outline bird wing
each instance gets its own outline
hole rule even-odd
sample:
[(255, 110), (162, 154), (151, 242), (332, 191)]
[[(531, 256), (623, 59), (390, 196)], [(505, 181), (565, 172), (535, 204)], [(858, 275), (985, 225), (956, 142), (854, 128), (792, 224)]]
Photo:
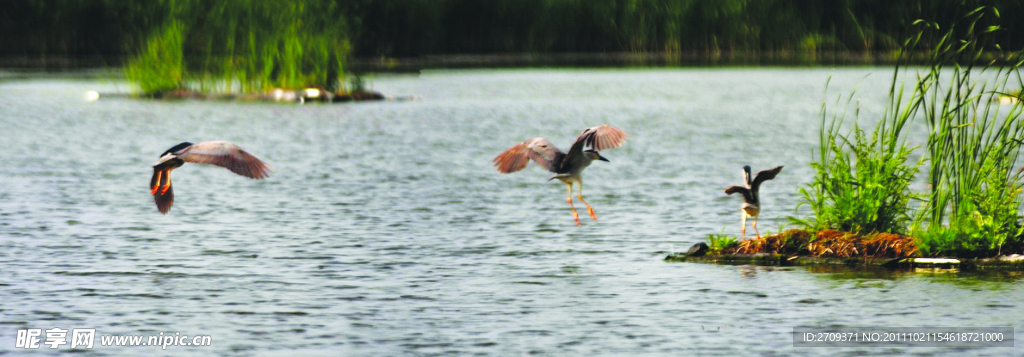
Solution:
[(261, 179), (267, 177), (271, 169), (267, 164), (228, 141), (207, 141), (192, 145), (174, 154), (180, 159), (187, 162), (220, 166), (240, 175), (255, 179)]
[(555, 172), (561, 159), (565, 154), (549, 141), (542, 137), (537, 137), (512, 147), (506, 150), (493, 159), (494, 166), (502, 173), (510, 173), (519, 171), (526, 167), (530, 159), (550, 171)]
[(628, 136), (625, 132), (618, 128), (608, 125), (603, 125), (585, 129), (581, 135), (576, 140), (573, 146), (574, 149), (577, 143), (582, 143), (598, 151), (620, 147), (624, 144)]
[(751, 190), (757, 191), (760, 185), (765, 181), (774, 179), (784, 166), (778, 166), (771, 169), (761, 171), (756, 174), (751, 184)]
[(575, 141), (560, 166), (563, 171), (575, 164), (579, 160), (583, 158), (583, 151), (584, 147), (588, 146), (595, 150), (599, 151), (607, 149), (616, 148), (624, 144), (628, 135), (620, 129), (607, 125), (602, 125), (585, 129), (581, 135)]
[(745, 201), (749, 202), (753, 202), (754, 200), (752, 196), (751, 190), (745, 187), (741, 186), (731, 186), (725, 189), (725, 194), (731, 195), (735, 193), (739, 193), (743, 195)]

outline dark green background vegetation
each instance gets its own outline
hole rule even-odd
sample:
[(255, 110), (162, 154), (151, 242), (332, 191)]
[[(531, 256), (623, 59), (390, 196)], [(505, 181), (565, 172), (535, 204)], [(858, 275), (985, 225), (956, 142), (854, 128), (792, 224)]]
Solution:
[[(269, 2), (329, 9), (330, 22), (317, 25), (332, 33), (342, 27), (356, 57), (409, 57), (433, 54), (548, 53), (573, 52), (627, 52), (708, 53), (736, 51), (774, 52), (781, 51), (847, 51), (862, 52), (896, 50), (908, 24), (919, 17), (939, 23), (947, 23), (983, 4), (1000, 9), (1004, 31), (995, 38), (1005, 48), (1020, 48), (1023, 44), (1024, 5), (1019, 0), (971, 0), (967, 1), (885, 0), (609, 0), (330, 0), (322, 1), (230, 0), (189, 7), (183, 17), (198, 20), (208, 16), (213, 3), (234, 7), (266, 6)], [(148, 35), (165, 27), (175, 4), (200, 2), (165, 0), (141, 1), (117, 0), (9, 0), (0, 13), (0, 56), (33, 58), (101, 56), (117, 59), (136, 52)], [(185, 53), (223, 50), (196, 45)]]

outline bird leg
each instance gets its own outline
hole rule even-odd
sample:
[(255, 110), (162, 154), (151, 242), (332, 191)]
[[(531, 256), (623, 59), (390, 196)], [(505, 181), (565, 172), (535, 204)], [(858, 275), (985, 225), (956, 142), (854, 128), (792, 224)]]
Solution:
[(160, 186), (160, 182), (162, 178), (162, 175), (163, 171), (161, 170), (157, 172), (157, 178), (151, 190), (151, 194), (154, 195), (158, 192)]
[(747, 215), (745, 211), (741, 209), (741, 238), (745, 240), (745, 232)]
[(752, 224), (755, 231), (755, 234), (757, 234), (757, 237), (760, 238), (761, 238), (757, 230), (757, 216), (752, 217), (754, 218), (753, 224)]
[(167, 173), (166, 182), (163, 186), (162, 190), (161, 191), (161, 195), (164, 194), (170, 189), (171, 185), (171, 174), (170, 176), (171, 171), (167, 169)]
[(576, 225), (579, 226), (581, 225), (578, 215), (578, 213), (574, 207), (571, 195), (572, 193), (572, 184), (568, 182), (568, 191), (567, 202), (569, 203), (572, 215), (574, 219)]
[(591, 205), (584, 200), (582, 193), (583, 185), (581, 180), (579, 183), (579, 192), (578, 199), (586, 205), (588, 210), (588, 213), (592, 218), (596, 222), (597, 218), (596, 214), (591, 206)]

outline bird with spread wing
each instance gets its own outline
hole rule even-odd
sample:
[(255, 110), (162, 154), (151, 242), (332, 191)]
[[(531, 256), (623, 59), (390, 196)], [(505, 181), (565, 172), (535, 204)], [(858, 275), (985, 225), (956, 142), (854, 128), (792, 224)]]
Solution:
[(510, 173), (522, 170), (532, 160), (554, 174), (549, 180), (557, 179), (568, 185), (568, 195), (567, 199), (576, 225), (580, 225), (579, 215), (574, 206), (572, 198), (573, 182), (579, 185), (579, 193), (577, 198), (587, 206), (588, 212), (593, 219), (597, 220), (596, 214), (591, 206), (584, 199), (582, 194), (583, 186), (581, 172), (595, 160), (610, 161), (600, 155), (599, 151), (619, 147), (624, 144), (628, 135), (621, 129), (607, 125), (602, 125), (585, 129), (573, 143), (568, 153), (564, 153), (549, 141), (542, 137), (534, 138), (514, 146), (506, 150), (493, 159), (494, 166), (502, 173)]
[(744, 202), (741, 207), (741, 229), (743, 237), (745, 238), (746, 221), (748, 217), (754, 218), (753, 227), (758, 237), (760, 237), (756, 227), (757, 219), (760, 211), (759, 192), (760, 185), (765, 181), (774, 179), (784, 166), (779, 166), (771, 169), (758, 172), (752, 179), (750, 166), (744, 166), (743, 169), (744, 186), (731, 186), (725, 189), (725, 193), (731, 195), (738, 192), (742, 195)]
[(207, 141), (194, 144), (189, 142), (184, 142), (175, 146), (164, 152), (153, 166), (153, 175), (151, 179), (150, 189), (160, 213), (166, 214), (173, 204), (173, 191), (171, 185), (171, 171), (182, 166), (186, 162), (214, 165), (223, 167), (237, 174), (254, 179), (262, 179), (268, 176), (271, 168), (259, 159), (243, 150), (234, 144), (226, 141)]

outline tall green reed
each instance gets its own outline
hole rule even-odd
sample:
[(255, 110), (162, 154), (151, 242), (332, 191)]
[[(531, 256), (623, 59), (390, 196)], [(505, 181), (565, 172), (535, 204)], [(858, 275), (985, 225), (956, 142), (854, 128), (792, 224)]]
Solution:
[[(914, 196), (909, 187), (916, 175), (921, 162), (909, 164), (908, 159), (914, 149), (906, 144), (905, 126), (913, 112), (887, 112), (875, 127), (870, 136), (855, 123), (852, 129), (844, 131), (843, 126), (850, 105), (854, 97), (855, 91), (847, 97), (844, 105), (841, 95), (836, 103), (845, 109), (830, 114), (826, 104), (822, 106), (822, 121), (817, 161), (810, 164), (816, 171), (815, 180), (800, 190), (803, 197), (802, 203), (810, 207), (814, 215), (807, 219), (793, 219), (798, 223), (815, 230), (832, 229), (861, 233), (885, 232), (890, 233), (902, 233), (911, 219), (909, 203)], [(859, 110), (854, 111), (854, 121), (859, 118)], [(902, 95), (894, 90), (889, 97)]]
[(183, 54), (184, 28), (177, 21), (171, 21), (158, 32), (150, 37), (145, 43), (140, 53), (130, 60), (125, 69), (126, 78), (138, 84), (143, 92), (148, 93), (163, 92), (181, 87), (184, 79), (184, 58)]
[[(1024, 107), (1018, 100), (1007, 106), (999, 103), (999, 99), (1024, 85), (1019, 72), (1023, 59), (1020, 53), (1001, 53), (997, 61), (980, 66), (976, 65), (988, 46), (999, 47), (990, 43), (992, 33), (1000, 30), (998, 25), (982, 25), (999, 17), (998, 10), (988, 7), (981, 7), (974, 10), (940, 34), (937, 47), (931, 54), (929, 70), (918, 82), (921, 91), (925, 93), (923, 109), (929, 129), (928, 145), (929, 157), (929, 201), (915, 229), (921, 251), (930, 255), (951, 254), (980, 256), (998, 254), (1006, 243), (1019, 240), (1024, 229), (1017, 214), (1021, 204), (1021, 176), (1014, 170), (1024, 138), (1024, 127), (1020, 119)], [(937, 31), (941, 28), (933, 23), (923, 23), (923, 31)]]
[[(977, 65), (988, 48), (1002, 49), (997, 45), (986, 42), (1000, 28), (995, 25), (982, 26), (980, 21), (999, 17), (998, 10), (988, 7), (980, 7), (968, 13), (943, 32), (937, 24), (919, 20), (912, 25), (917, 31), (904, 41), (893, 75), (885, 113), (869, 140), (856, 124), (849, 134), (840, 134), (845, 113), (827, 120), (824, 104), (818, 161), (811, 164), (818, 172), (815, 181), (802, 190), (804, 203), (811, 207), (815, 217), (798, 221), (812, 228), (849, 230), (856, 232), (911, 232), (922, 254), (929, 255), (983, 256), (997, 254), (1009, 243), (1019, 244), (1024, 229), (1018, 212), (1021, 205), (1022, 176), (1014, 169), (1024, 142), (1024, 125), (1021, 121), (1024, 103), (1008, 99), (1009, 107), (1000, 104), (1000, 99), (1018, 92), (1024, 83), (1018, 71), (1024, 60), (1021, 53), (1001, 53), (999, 57), (981, 66)], [(928, 190), (922, 194), (911, 192), (909, 186), (923, 161), (911, 165), (907, 160), (914, 149), (907, 146), (907, 127), (917, 117), (927, 122)], [(922, 71), (908, 65), (914, 58), (926, 58), (927, 65)], [(915, 214), (910, 210), (909, 201), (921, 197), (923, 204)], [(900, 77), (913, 78), (910, 89)]]
[[(164, 0), (169, 4), (165, 30), (152, 35), (126, 68), (128, 78), (138, 83), (143, 92), (151, 93), (184, 87), (208, 92), (226, 93), (263, 91), (272, 88), (298, 88), (313, 86), (336, 90), (344, 73), (344, 63), (349, 53), (347, 15), (337, 2), (304, 0), (284, 2), (268, 0), (234, 0), (211, 2), (196, 0)], [(163, 53), (176, 53), (180, 59), (176, 62), (163, 61), (159, 55)], [(168, 78), (167, 73), (180, 73), (176, 77)]]
[[(794, 222), (814, 230), (833, 229), (858, 233), (905, 233), (912, 218), (910, 201), (919, 197), (909, 189), (923, 162), (910, 163), (909, 158), (916, 148), (907, 144), (907, 126), (917, 114), (924, 100), (916, 86), (908, 98), (905, 85), (899, 81), (901, 66), (898, 62), (894, 70), (885, 111), (869, 136), (857, 123), (860, 117), (859, 102), (854, 110), (852, 130), (842, 128), (856, 94), (856, 88), (844, 98), (839, 96), (833, 106), (841, 109), (830, 111), (827, 101), (822, 104), (817, 157), (811, 165), (816, 171), (815, 180), (799, 191), (803, 197), (801, 204), (811, 207), (813, 217), (804, 219), (792, 218)], [(913, 52), (921, 38), (913, 38), (904, 43), (898, 59), (903, 62), (911, 57), (903, 51)]]

